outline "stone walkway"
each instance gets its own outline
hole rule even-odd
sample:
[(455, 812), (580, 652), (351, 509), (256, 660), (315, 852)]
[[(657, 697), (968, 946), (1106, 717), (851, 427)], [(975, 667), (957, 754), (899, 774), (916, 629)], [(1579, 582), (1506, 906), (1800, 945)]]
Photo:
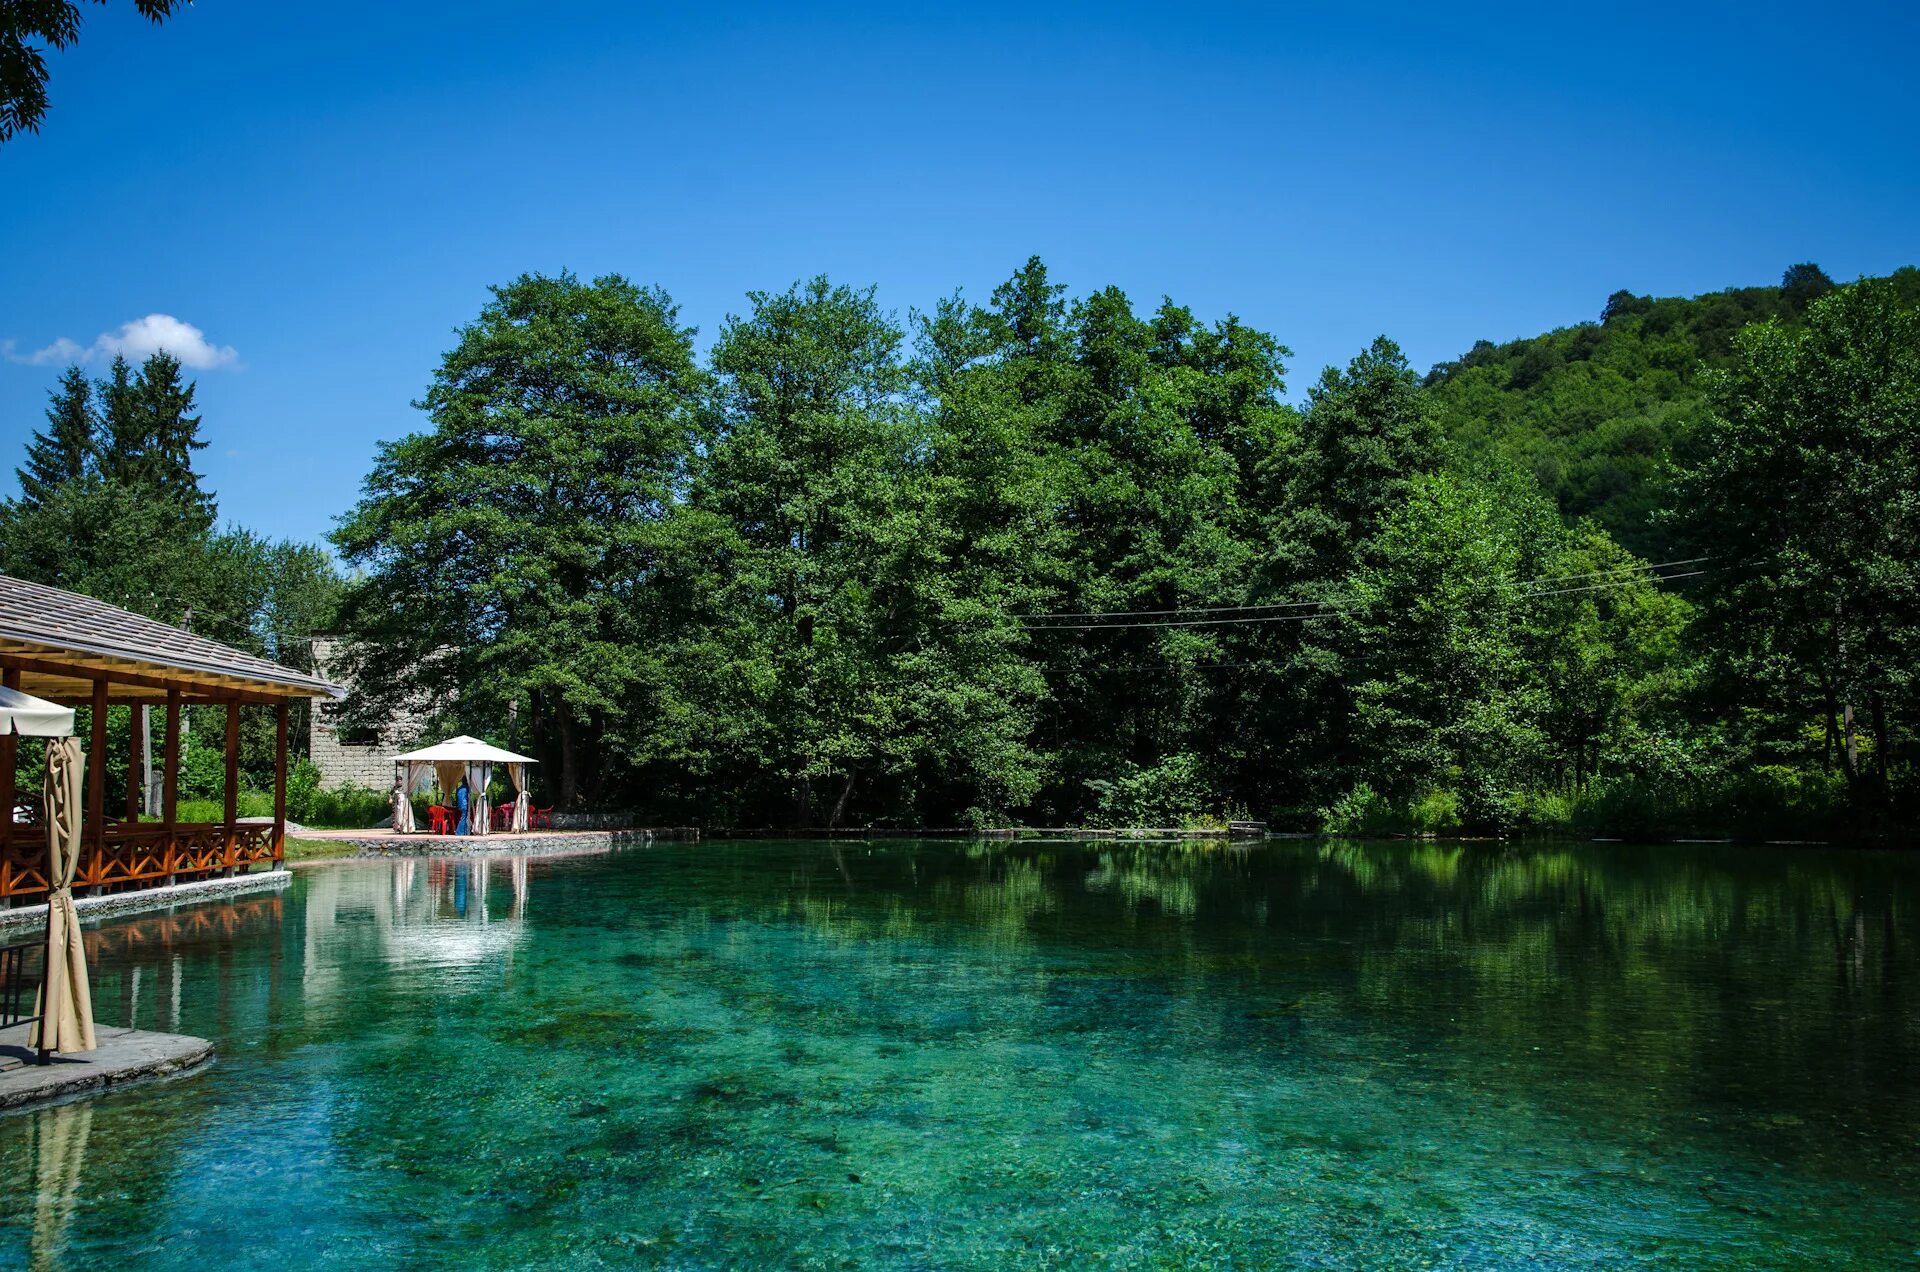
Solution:
[(37, 1051), (27, 1045), (29, 1025), (15, 1025), (0, 1030), (0, 1110), (10, 1110), (96, 1094), (137, 1082), (181, 1074), (212, 1061), (214, 1044), (202, 1038), (109, 1027), (96, 1027), (97, 1048), (91, 1052), (56, 1056), (45, 1067), (36, 1063)]
[(322, 840), (350, 844), (365, 855), (402, 856), (435, 856), (491, 853), (508, 854), (549, 854), (594, 852), (636, 846), (659, 839), (698, 838), (699, 832), (692, 828), (657, 827), (616, 830), (548, 830), (521, 832), (496, 832), (481, 836), (458, 836), (423, 833), (397, 833), (389, 829), (324, 830), (308, 829), (288, 833), (288, 839)]

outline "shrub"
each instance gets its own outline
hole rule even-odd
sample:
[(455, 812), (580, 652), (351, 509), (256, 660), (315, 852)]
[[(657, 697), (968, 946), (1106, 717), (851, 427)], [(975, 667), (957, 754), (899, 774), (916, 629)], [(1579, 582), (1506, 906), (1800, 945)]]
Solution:
[[(224, 820), (224, 799), (217, 798), (179, 799), (176, 808), (177, 821), (185, 822), (219, 823)], [(237, 817), (267, 817), (273, 815), (271, 792), (252, 790), (241, 790), (237, 800)]]
[(181, 751), (178, 767), (178, 792), (182, 800), (219, 800), (223, 795), (225, 780), (225, 758), (223, 749), (198, 744), (196, 734), (189, 734)]
[(369, 827), (387, 819), (392, 813), (387, 793), (362, 787), (347, 786), (332, 790), (318, 790), (314, 794), (306, 817), (296, 819), (304, 825), (331, 828), (360, 828)]
[(1095, 781), (1088, 784), (1097, 794), (1098, 800), (1093, 818), (1095, 824), (1109, 826), (1167, 827), (1220, 824), (1218, 804), (1199, 757), (1190, 753), (1177, 753), (1146, 769), (1131, 764), (1123, 775), (1112, 781)]
[(1320, 811), (1319, 826), (1324, 833), (1360, 836), (1413, 835), (1435, 835), (1458, 832), (1461, 827), (1460, 803), (1454, 792), (1434, 788), (1410, 800), (1397, 801), (1374, 790), (1370, 784), (1361, 782), (1331, 806)]
[(306, 758), (294, 762), (289, 768), (286, 780), (286, 794), (287, 814), (290, 819), (301, 824), (308, 824), (313, 817), (319, 792), (320, 773), (316, 765)]

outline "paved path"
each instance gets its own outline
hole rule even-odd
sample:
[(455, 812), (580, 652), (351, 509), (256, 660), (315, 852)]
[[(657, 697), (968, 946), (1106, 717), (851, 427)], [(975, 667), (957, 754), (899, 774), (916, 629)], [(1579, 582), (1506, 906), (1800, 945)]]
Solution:
[(287, 834), (290, 840), (321, 840), (350, 844), (366, 855), (407, 856), (434, 856), (489, 853), (512, 854), (549, 854), (594, 852), (635, 846), (659, 839), (698, 837), (698, 832), (689, 828), (635, 828), (618, 830), (548, 830), (521, 832), (496, 832), (481, 836), (452, 836), (417, 832), (404, 834), (385, 829), (322, 830), (313, 828)]
[(90, 1052), (55, 1056), (47, 1066), (36, 1064), (37, 1051), (27, 1046), (28, 1025), (15, 1025), (0, 1030), (0, 1110), (9, 1110), (95, 1094), (136, 1082), (180, 1074), (208, 1063), (213, 1057), (213, 1043), (201, 1038), (110, 1027), (96, 1027), (97, 1048)]

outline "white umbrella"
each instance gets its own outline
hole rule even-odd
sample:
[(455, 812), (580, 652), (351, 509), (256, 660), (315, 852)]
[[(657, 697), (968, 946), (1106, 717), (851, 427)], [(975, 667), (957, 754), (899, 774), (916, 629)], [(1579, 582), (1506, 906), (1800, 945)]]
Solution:
[(0, 735), (14, 735), (34, 737), (64, 737), (73, 735), (76, 714), (72, 708), (64, 707), (0, 685)]

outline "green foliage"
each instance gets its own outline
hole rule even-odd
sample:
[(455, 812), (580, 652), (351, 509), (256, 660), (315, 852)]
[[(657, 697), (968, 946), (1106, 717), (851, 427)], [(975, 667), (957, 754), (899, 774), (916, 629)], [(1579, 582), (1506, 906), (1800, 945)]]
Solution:
[(181, 799), (212, 799), (223, 796), (225, 785), (225, 761), (223, 749), (208, 745), (196, 734), (189, 734), (181, 751), (177, 773), (179, 795)]
[(1408, 797), (1396, 798), (1380, 793), (1363, 780), (1321, 812), (1318, 829), (1330, 834), (1369, 837), (1400, 836), (1439, 836), (1459, 833), (1463, 827), (1458, 798), (1453, 792), (1441, 789), (1429, 789)]
[[(1722, 565), (1706, 582), (1702, 633), (1709, 638), (1724, 689), (1744, 700), (1769, 702), (1781, 711), (1767, 741), (1790, 752), (1802, 744), (1794, 725), (1810, 717), (1822, 721), (1829, 755), (1837, 751), (1858, 803), (1888, 809), (1904, 789), (1912, 729), (1920, 708), (1913, 670), (1920, 656), (1920, 467), (1920, 315), (1893, 282), (1868, 280), (1813, 300), (1800, 324), (1760, 323), (1739, 335), (1733, 363), (1711, 380), (1713, 412), (1688, 448), (1676, 482), (1676, 523), (1696, 549)], [(1852, 739), (1855, 709), (1872, 741), (1869, 763)]]
[[(1208, 323), (1169, 300), (1144, 313), (1114, 287), (1071, 299), (1036, 258), (979, 304), (952, 296), (905, 329), (865, 291), (817, 279), (759, 294), (718, 333), (704, 368), (670, 298), (622, 279), (525, 276), (499, 289), (444, 359), (422, 403), (431, 428), (386, 446), (335, 542), (359, 574), (340, 607), (360, 721), (425, 703), (431, 725), (497, 737), (535, 754), (554, 802), (735, 824), (1211, 824), (1232, 811), (1348, 833), (1738, 833), (1800, 838), (1912, 819), (1920, 451), (1920, 271), (1837, 289), (1812, 265), (1792, 268), (1781, 285), (1679, 301), (1615, 293), (1598, 323), (1470, 353), (1421, 380), (1386, 338), (1319, 376), (1300, 409), (1284, 401), (1284, 347), (1231, 317)], [(191, 466), (199, 422), (175, 364), (63, 379), (2, 517), (6, 565), (158, 612), (189, 604), (196, 626), (289, 661), (336, 606), (340, 584), (320, 551), (213, 530)], [(360, 825), (386, 815), (382, 792), (325, 793), (301, 766), (288, 796), (295, 821)], [(195, 709), (184, 789), (218, 792), (222, 716)], [(270, 760), (271, 726), (243, 715), (240, 766), (254, 786)], [(1699, 570), (1700, 609), (1642, 553)]]
[(288, 817), (304, 826), (346, 829), (365, 828), (380, 824), (391, 816), (392, 810), (387, 793), (361, 787), (348, 786), (332, 789), (319, 789), (303, 801), (297, 815), (290, 793)]
[[(177, 819), (182, 822), (221, 823), (225, 816), (224, 796), (211, 798), (181, 798), (177, 805)], [(271, 817), (273, 813), (273, 797), (270, 791), (248, 789), (240, 792), (237, 798), (236, 815), (244, 818)]]
[[(215, 530), (215, 501), (201, 489), (192, 457), (204, 447), (191, 383), (181, 383), (179, 362), (162, 352), (147, 359), (137, 371), (117, 358), (103, 381), (90, 383), (79, 368), (69, 368), (52, 393), (47, 426), (29, 441), (19, 497), (0, 502), (0, 572), (87, 594), (298, 668), (312, 667), (307, 638), (331, 626), (340, 584), (330, 556), (315, 546), (266, 540), (241, 529)], [(250, 707), (243, 711), (242, 768), (255, 776), (272, 768), (271, 727), (265, 711)], [(221, 711), (195, 710), (195, 734), (224, 737)], [(126, 725), (112, 725), (113, 768), (124, 776)], [(291, 736), (304, 745), (305, 706), (297, 708)]]
[[(76, 0), (33, 0), (23, 3), (10, 3), (0, 10), (0, 143), (20, 132), (37, 132), (48, 107), (46, 49), (66, 50), (76, 43), (81, 25), (81, 10)], [(160, 23), (183, 5), (183, 0), (134, 0), (134, 9), (154, 23)]]
[(1115, 780), (1090, 782), (1098, 797), (1090, 824), (1103, 826), (1171, 828), (1224, 822), (1218, 803), (1218, 784), (1206, 770), (1206, 763), (1198, 754), (1178, 753), (1147, 767), (1129, 765)]
[(666, 296), (611, 275), (591, 282), (528, 274), (501, 288), (446, 357), (422, 403), (434, 429), (383, 446), (359, 504), (334, 535), (342, 554), (362, 572), (345, 603), (345, 623), (354, 640), (342, 663), (361, 691), (353, 707), (368, 724), (417, 694), (447, 705), (445, 723), (479, 734), (513, 704), (528, 714), (563, 803), (600, 800), (614, 775), (672, 744), (660, 731), (688, 713), (663, 650), (685, 596), (678, 563), (685, 529), (671, 519), (701, 433), (701, 376), (692, 359), (691, 338)]
[[(1671, 453), (1707, 415), (1708, 373), (1736, 360), (1735, 337), (1747, 325), (1772, 319), (1792, 324), (1833, 284), (1815, 265), (1796, 265), (1787, 271), (1780, 287), (1739, 288), (1692, 298), (1652, 298), (1619, 291), (1608, 298), (1600, 320), (1497, 346), (1484, 341), (1460, 359), (1436, 366), (1427, 378), (1445, 429), (1462, 447), (1529, 471), (1568, 518), (1589, 517), (1627, 549), (1653, 561), (1683, 556), (1671, 527), (1654, 514), (1667, 503), (1666, 482)], [(1920, 303), (1920, 270), (1905, 268), (1886, 282), (1907, 306)]]
[(316, 807), (321, 796), (319, 769), (309, 760), (301, 760), (290, 765), (286, 777), (285, 792), (287, 816), (294, 822), (304, 825), (315, 815)]

